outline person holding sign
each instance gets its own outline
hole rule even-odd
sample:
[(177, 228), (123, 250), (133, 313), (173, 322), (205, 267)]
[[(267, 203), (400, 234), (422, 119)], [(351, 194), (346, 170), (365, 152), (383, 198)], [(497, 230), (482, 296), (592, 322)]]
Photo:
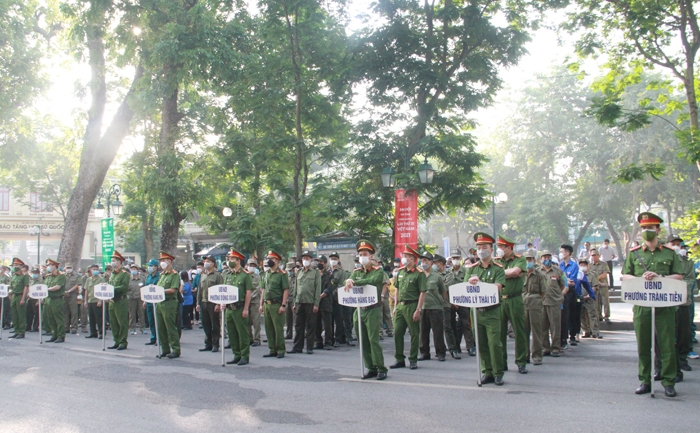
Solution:
[[(635, 305), (633, 309), (634, 316), (633, 320), (638, 347), (639, 365), (639, 378), (641, 385), (635, 390), (635, 394), (645, 394), (651, 392), (652, 369), (651, 350), (652, 346), (651, 335), (651, 326), (656, 325), (657, 339), (661, 361), (661, 377), (666, 397), (676, 397), (674, 385), (677, 371), (676, 364), (675, 335), (675, 307), (656, 307), (655, 324), (651, 323), (652, 307), (646, 307)], [(664, 247), (659, 241), (660, 225), (664, 222), (661, 218), (650, 212), (639, 213), (637, 220), (642, 228), (642, 236), (644, 243), (638, 247), (631, 249), (625, 261), (622, 271), (622, 281), (636, 277), (641, 277), (648, 281), (658, 277), (664, 277), (679, 280), (683, 279), (683, 269), (677, 255), (672, 249)]]
[(158, 305), (156, 309), (156, 319), (161, 342), (162, 352), (159, 358), (166, 356), (170, 359), (178, 358), (180, 354), (179, 327), (177, 321), (178, 299), (177, 295), (180, 287), (180, 278), (178, 272), (173, 269), (172, 264), (175, 258), (171, 254), (161, 251), (159, 259), (162, 272), (157, 284), (165, 289), (165, 300)]
[(228, 361), (227, 364), (235, 364), (242, 366), (249, 363), (250, 348), (249, 323), (248, 317), (253, 287), (251, 274), (243, 268), (242, 263), (246, 260), (243, 255), (232, 247), (227, 255), (229, 272), (226, 276), (224, 284), (234, 286), (238, 288), (238, 297), (239, 301), (225, 306), (219, 305), (217, 307), (226, 309), (225, 314), (225, 320), (229, 336), (229, 340), (234, 357), (233, 361)]
[(111, 264), (113, 271), (108, 283), (114, 287), (114, 298), (108, 302), (108, 313), (114, 342), (113, 346), (107, 347), (110, 349), (125, 350), (128, 344), (127, 341), (129, 326), (129, 306), (127, 297), (129, 288), (130, 272), (122, 267), (125, 258), (115, 249), (111, 259)]
[(271, 357), (284, 358), (286, 350), (285, 343), (284, 327), (286, 316), (286, 309), (289, 293), (289, 283), (286, 272), (279, 268), (279, 264), (282, 259), (280, 255), (273, 250), (268, 250), (266, 265), (270, 268), (266, 273), (265, 284), (261, 294), (262, 301), (260, 305), (259, 311), (264, 314), (265, 328), (268, 340), (269, 353), (262, 357)]
[[(378, 381), (386, 379), (388, 371), (384, 364), (383, 352), (379, 342), (381, 319), (382, 321), (381, 298), (377, 303), (366, 307), (362, 307), (361, 318), (362, 323), (358, 323), (358, 312), (355, 310), (353, 319), (355, 327), (362, 326), (360, 332), (362, 336), (362, 355), (364, 363), (368, 370), (363, 379), (376, 377)], [(375, 252), (375, 245), (367, 240), (361, 239), (356, 244), (356, 248), (359, 254), (360, 268), (354, 270), (345, 283), (344, 291), (349, 291), (355, 286), (371, 285), (380, 288), (384, 285), (385, 274), (381, 267), (372, 265), (372, 259)], [(402, 342), (405, 331), (405, 326), (401, 335)]]
[[(315, 331), (317, 324), (317, 317), (321, 296), (321, 274), (317, 269), (311, 268), (312, 256), (309, 251), (303, 251), (301, 256), (303, 267), (296, 274), (296, 299), (294, 300), (295, 324), (295, 331), (293, 348), (289, 353), (302, 353), (305, 341), (308, 354), (313, 354), (314, 342), (316, 335)], [(326, 328), (327, 334), (330, 330)]]
[(45, 279), (45, 283), (48, 287), (49, 296), (45, 301), (45, 317), (47, 330), (52, 334), (52, 338), (46, 341), (49, 342), (62, 343), (65, 342), (64, 302), (64, 295), (66, 283), (66, 279), (65, 275), (59, 272), (58, 267), (60, 263), (51, 259), (46, 259), (46, 268), (47, 274)]
[[(477, 319), (478, 327), (478, 342), (481, 361), (481, 367), (482, 373), (481, 384), (494, 383), (499, 386), (503, 385), (503, 377), (504, 361), (502, 339), (502, 322), (501, 303), (487, 307), (473, 309)], [(494, 238), (485, 233), (479, 232), (473, 235), (477, 246), (477, 254), (479, 261), (467, 267), (464, 281), (472, 285), (476, 285), (480, 282), (496, 284), (500, 291), (506, 283), (505, 273), (502, 266), (492, 260)]]
[(526, 271), (526, 259), (514, 252), (515, 241), (502, 235), (497, 235), (497, 246), (503, 250), (503, 256), (497, 260), (503, 266), (506, 277), (506, 283), (501, 292), (502, 332), (503, 360), (504, 370), (507, 370), (507, 352), (506, 348), (507, 328), (508, 320), (512, 324), (515, 341), (515, 360), (519, 373), (527, 374), (526, 363), (528, 356), (528, 341), (525, 329), (525, 308), (522, 295)]
[[(410, 369), (416, 369), (419, 349), (420, 320), (426, 293), (428, 289), (425, 273), (416, 265), (420, 255), (417, 251), (406, 244), (404, 253), (402, 253), (402, 261), (403, 267), (399, 269), (397, 277), (398, 303), (395, 313), (394, 322), (394, 339), (396, 352), (395, 357), (396, 361), (390, 368), (405, 368), (404, 339), (407, 328), (411, 337), (411, 345), (409, 355)], [(381, 287), (383, 283), (376, 287)]]
[(22, 273), (21, 266), (25, 265), (23, 261), (15, 257), (12, 262), (12, 276), (10, 281), (9, 288), (11, 299), (11, 312), (14, 329), (14, 334), (9, 337), (11, 339), (21, 339), (25, 338), (26, 326), (26, 309), (25, 304), (29, 286), (29, 276)]

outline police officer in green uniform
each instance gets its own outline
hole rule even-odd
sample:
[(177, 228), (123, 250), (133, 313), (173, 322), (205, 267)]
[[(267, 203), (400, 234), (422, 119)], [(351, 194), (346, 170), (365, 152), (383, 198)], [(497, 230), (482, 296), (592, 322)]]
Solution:
[(250, 343), (252, 347), (260, 346), (261, 341), (260, 332), (261, 325), (259, 308), (260, 302), (260, 296), (262, 284), (258, 268), (258, 261), (252, 257), (248, 259), (247, 265), (247, 269), (252, 278), (253, 290), (252, 288), (249, 310), (249, 331)]
[(25, 338), (26, 326), (26, 314), (27, 310), (25, 306), (29, 285), (29, 276), (22, 273), (21, 267), (25, 264), (18, 258), (13, 258), (12, 265), (12, 276), (9, 285), (9, 296), (11, 296), (11, 312), (14, 329), (14, 334), (9, 337), (11, 339), (20, 339)]
[[(378, 295), (377, 303), (366, 307), (362, 307), (361, 315), (362, 323), (358, 323), (358, 312), (355, 311), (353, 320), (357, 330), (361, 325), (362, 341), (362, 356), (368, 371), (362, 378), (367, 379), (375, 377), (379, 380), (384, 380), (387, 376), (387, 369), (384, 364), (382, 349), (379, 342), (381, 319), (382, 321), (381, 300)], [(386, 276), (383, 270), (378, 266), (373, 266), (372, 259), (376, 249), (373, 243), (367, 240), (361, 239), (356, 244), (356, 248), (359, 254), (361, 267), (354, 270), (345, 283), (344, 291), (349, 291), (355, 286), (371, 285), (376, 287), (379, 294)], [(338, 296), (343, 296), (340, 292)], [(403, 338), (404, 329), (401, 336)]]
[(108, 308), (111, 328), (114, 342), (113, 346), (107, 347), (110, 349), (125, 350), (128, 344), (127, 340), (129, 327), (129, 308), (127, 296), (129, 288), (130, 272), (122, 266), (126, 259), (116, 250), (115, 250), (111, 258), (111, 264), (113, 271), (108, 283), (114, 287), (114, 298), (108, 302)]
[[(503, 385), (504, 350), (502, 342), (502, 322), (501, 303), (487, 307), (473, 309), (473, 313), (476, 317), (478, 325), (478, 341), (481, 360), (481, 384), (494, 383), (498, 386)], [(494, 262), (492, 258), (494, 238), (485, 233), (480, 232), (473, 234), (477, 247), (477, 254), (479, 261), (467, 267), (464, 282), (475, 285), (481, 282), (496, 284), (500, 292), (506, 283), (506, 278), (502, 265)]]
[(514, 240), (498, 234), (497, 239), (498, 247), (502, 249), (504, 254), (497, 262), (503, 266), (506, 277), (506, 283), (501, 292), (502, 330), (503, 359), (504, 370), (508, 371), (507, 362), (507, 352), (506, 348), (507, 328), (508, 320), (512, 324), (515, 340), (515, 360), (519, 373), (527, 374), (526, 366), (528, 355), (527, 335), (525, 331), (525, 308), (522, 296), (526, 271), (526, 259), (512, 252), (515, 245)]
[(51, 259), (47, 259), (46, 263), (47, 267), (47, 274), (45, 279), (45, 283), (48, 287), (49, 296), (45, 300), (45, 305), (47, 329), (52, 335), (52, 339), (46, 340), (49, 342), (61, 343), (65, 342), (65, 325), (63, 312), (64, 306), (64, 295), (66, 284), (66, 279), (65, 275), (59, 272), (58, 267), (60, 263)]
[(394, 323), (395, 363), (390, 368), (405, 368), (404, 338), (407, 328), (411, 337), (411, 343), (409, 357), (410, 369), (416, 369), (419, 348), (420, 320), (427, 289), (427, 280), (424, 272), (417, 266), (420, 255), (417, 251), (405, 244), (405, 250), (402, 254), (402, 265), (397, 276), (396, 286), (398, 303), (395, 310)]
[[(470, 318), (471, 312), (468, 307), (451, 305), (452, 315), (450, 319), (450, 324), (454, 324), (454, 330), (456, 346), (456, 351), (461, 354), (461, 343), (463, 337), (469, 356), (476, 356), (475, 340)], [(451, 271), (453, 278), (452, 282), (446, 284), (448, 288), (452, 285), (464, 282), (464, 278), (466, 273), (466, 267), (462, 265), (462, 256), (459, 249), (452, 249), (450, 258), (452, 263)], [(459, 329), (457, 326), (459, 321)]]
[(180, 355), (179, 324), (177, 322), (178, 298), (178, 294), (180, 287), (180, 277), (177, 271), (174, 270), (172, 265), (175, 258), (171, 254), (161, 251), (159, 257), (161, 272), (157, 285), (165, 288), (165, 300), (156, 305), (156, 321), (159, 333), (161, 349), (162, 350), (160, 358), (166, 356), (170, 359), (178, 358)]
[(284, 327), (286, 316), (286, 309), (289, 293), (289, 283), (286, 272), (278, 267), (283, 257), (273, 250), (269, 250), (267, 256), (267, 266), (270, 268), (266, 274), (265, 281), (261, 296), (262, 302), (260, 306), (260, 313), (264, 313), (265, 328), (268, 341), (269, 353), (262, 357), (271, 357), (284, 358), (286, 350), (285, 345)]
[(225, 309), (225, 319), (231, 347), (234, 357), (232, 361), (228, 361), (227, 364), (235, 364), (241, 366), (249, 364), (250, 348), (249, 324), (248, 317), (253, 287), (253, 283), (251, 275), (242, 265), (245, 260), (244, 255), (232, 247), (227, 255), (229, 271), (225, 279), (225, 284), (234, 286), (238, 288), (238, 301), (234, 303), (226, 305)]
[[(641, 277), (648, 281), (656, 277), (664, 277), (683, 281), (683, 269), (677, 254), (671, 248), (665, 248), (659, 241), (658, 236), (663, 220), (655, 214), (648, 212), (639, 213), (637, 220), (642, 228), (643, 244), (630, 250), (622, 270), (622, 281), (636, 277)], [(657, 342), (661, 357), (661, 369), (660, 373), (666, 396), (675, 398), (676, 394), (674, 386), (677, 371), (676, 364), (675, 335), (675, 315), (676, 307), (656, 308), (655, 322), (657, 337)], [(633, 321), (638, 345), (639, 367), (639, 379), (642, 384), (636, 389), (635, 394), (645, 394), (651, 391), (652, 370), (651, 355), (651, 307), (644, 307), (636, 305), (633, 308), (634, 317)]]

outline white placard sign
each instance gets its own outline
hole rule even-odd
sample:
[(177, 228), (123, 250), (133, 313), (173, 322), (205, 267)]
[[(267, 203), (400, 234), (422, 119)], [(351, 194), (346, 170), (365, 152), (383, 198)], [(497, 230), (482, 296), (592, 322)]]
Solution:
[(238, 302), (238, 287), (224, 284), (225, 285), (217, 285), (209, 287), (208, 292), (208, 301), (217, 304), (224, 305)]
[(109, 300), (114, 298), (114, 286), (107, 284), (99, 284), (94, 286), (94, 297), (100, 300)]
[(362, 286), (355, 286), (346, 292), (344, 288), (338, 290), (338, 299), (340, 304), (350, 307), (365, 307), (373, 305), (379, 302), (377, 294), (377, 287), (372, 285), (366, 285)]
[(37, 284), (29, 287), (29, 297), (33, 299), (43, 299), (48, 297), (48, 286), (44, 284)]
[(480, 282), (475, 286), (465, 282), (456, 284), (449, 287), (449, 303), (459, 306), (481, 308), (499, 304), (499, 297), (498, 286), (495, 284)]
[(642, 278), (633, 278), (622, 281), (621, 290), (621, 298), (623, 302), (646, 307), (665, 307), (681, 305), (685, 303), (687, 299), (687, 284), (683, 281), (667, 278), (658, 277), (651, 280), (646, 280)]
[(165, 295), (164, 290), (165, 290), (162, 286), (152, 285), (149, 285), (140, 287), (141, 300), (148, 303), (159, 303), (165, 301)]
[(0, 284), (0, 298), (4, 298), (8, 296), (9, 292), (9, 286), (5, 284)]

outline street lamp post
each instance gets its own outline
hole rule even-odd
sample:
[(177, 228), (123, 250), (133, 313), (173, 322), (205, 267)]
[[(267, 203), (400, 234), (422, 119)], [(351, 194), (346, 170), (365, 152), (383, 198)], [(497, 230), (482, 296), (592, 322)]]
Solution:
[[(121, 215), (123, 208), (123, 203), (118, 199), (122, 191), (119, 184), (114, 184), (107, 190), (101, 187), (98, 193), (98, 202), (95, 208), (95, 216), (99, 218), (104, 218), (106, 209), (107, 218), (111, 218), (111, 210), (113, 210), (115, 216)], [(102, 204), (103, 197), (105, 200), (106, 206)], [(116, 197), (112, 202), (112, 196)]]
[(499, 194), (491, 197), (492, 201), (492, 215), (493, 237), (495, 240), (497, 235), (496, 232), (496, 204), (504, 203), (508, 201), (508, 197), (506, 193), (503, 192)]
[(32, 236), (37, 236), (38, 238), (37, 251), (37, 264), (41, 264), (40, 255), (40, 248), (41, 236), (50, 236), (50, 231), (48, 230), (44, 231), (41, 225), (37, 225), (30, 228), (29, 229), (29, 234)]

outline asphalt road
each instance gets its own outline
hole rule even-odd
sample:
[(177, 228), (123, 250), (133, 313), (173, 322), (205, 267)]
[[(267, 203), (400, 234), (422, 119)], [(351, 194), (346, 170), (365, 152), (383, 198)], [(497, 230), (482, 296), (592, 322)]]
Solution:
[[(156, 349), (145, 345), (146, 335), (129, 336), (129, 350), (103, 352), (101, 342), (69, 334), (66, 344), (39, 344), (39, 334), (33, 333), (23, 340), (8, 340), (6, 330), (0, 343), (0, 433), (48, 432), (239, 432), (256, 431), (295, 432), (358, 432), (507, 431), (511, 432), (548, 431), (624, 432), (641, 431), (692, 431), (697, 425), (697, 407), (700, 402), (700, 361), (691, 360), (694, 371), (685, 373), (685, 381), (677, 386), (678, 398), (665, 398), (660, 383), (654, 399), (632, 393), (638, 385), (636, 345), (632, 331), (604, 332), (604, 340), (583, 340), (578, 347), (568, 349), (562, 358), (545, 358), (543, 366), (528, 365), (529, 375), (518, 374), (513, 362), (513, 339), (508, 342), (510, 371), (506, 373), (504, 387), (491, 384), (478, 388), (476, 359), (466, 355), (462, 360), (420, 361), (418, 370), (390, 370), (387, 381), (360, 380), (359, 349), (347, 347), (327, 351), (317, 350), (313, 355), (297, 354), (281, 359), (261, 358), (267, 347), (253, 347), (249, 366), (220, 366), (220, 353), (201, 352), (203, 333), (184, 330), (181, 359), (156, 359)], [(393, 340), (386, 337), (382, 343), (387, 366), (393, 362)]]

